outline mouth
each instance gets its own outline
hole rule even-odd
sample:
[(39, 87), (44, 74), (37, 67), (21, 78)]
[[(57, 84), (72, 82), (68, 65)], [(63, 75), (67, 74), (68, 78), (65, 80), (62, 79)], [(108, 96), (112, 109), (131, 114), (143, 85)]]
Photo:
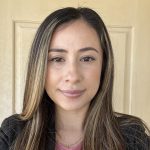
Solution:
[(60, 90), (64, 96), (72, 98), (76, 98), (81, 96), (81, 94), (82, 96), (85, 91), (85, 89), (83, 90)]

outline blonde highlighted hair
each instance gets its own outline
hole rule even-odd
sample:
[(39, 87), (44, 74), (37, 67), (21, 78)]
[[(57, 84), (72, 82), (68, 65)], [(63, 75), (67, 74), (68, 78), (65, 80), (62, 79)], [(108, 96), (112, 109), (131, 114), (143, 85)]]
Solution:
[[(47, 129), (51, 127), (55, 129), (55, 106), (53, 102), (47, 94), (44, 88), (45, 83), (45, 79), (47, 67), (47, 62), (48, 52), (52, 36), (58, 26), (60, 26), (64, 23), (78, 19), (82, 19), (90, 25), (97, 32), (101, 46), (103, 50), (103, 60), (101, 78), (101, 84), (97, 93), (92, 100), (84, 122), (85, 138), (84, 137), (83, 149), (88, 150), (125, 150), (125, 144), (121, 133), (119, 127), (116, 117), (115, 113), (113, 112), (112, 103), (113, 80), (114, 74), (114, 64), (112, 48), (109, 36), (105, 25), (100, 17), (96, 12), (91, 9), (87, 8), (76, 8), (69, 7), (57, 10), (49, 15), (42, 23), (38, 29), (33, 42), (31, 49), (28, 68), (26, 82), (23, 105), (23, 109), (21, 114), (19, 114), (19, 118), (26, 122), (25, 126), (21, 132), (18, 136), (15, 141), (12, 149), (17, 150), (19, 149), (24, 150), (42, 150), (46, 148)], [(48, 125), (50, 120), (50, 126)]]

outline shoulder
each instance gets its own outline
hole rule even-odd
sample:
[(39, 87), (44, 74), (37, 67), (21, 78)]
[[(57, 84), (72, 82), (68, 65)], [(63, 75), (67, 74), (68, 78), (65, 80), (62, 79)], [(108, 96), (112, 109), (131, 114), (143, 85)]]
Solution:
[(19, 119), (19, 115), (15, 114), (16, 115), (13, 115), (5, 119), (2, 123), (0, 129), (0, 149), (6, 150), (7, 149), (11, 146), (12, 143), (23, 128), (25, 124), (25, 121), (23, 121)]
[(121, 132), (121, 133), (125, 141), (126, 147), (127, 145), (127, 150), (149, 150), (150, 148), (150, 141), (149, 130), (146, 126), (141, 120), (141, 119), (138, 118), (133, 116), (128, 115), (124, 115), (119, 117), (118, 118), (119, 125)]

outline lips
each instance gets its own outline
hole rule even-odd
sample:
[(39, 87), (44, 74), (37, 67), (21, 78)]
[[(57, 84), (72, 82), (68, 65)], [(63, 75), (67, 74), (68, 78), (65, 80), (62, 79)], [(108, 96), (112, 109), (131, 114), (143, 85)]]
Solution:
[(63, 94), (64, 96), (68, 97), (77, 98), (75, 97), (80, 97), (85, 91), (86, 90), (60, 90)]

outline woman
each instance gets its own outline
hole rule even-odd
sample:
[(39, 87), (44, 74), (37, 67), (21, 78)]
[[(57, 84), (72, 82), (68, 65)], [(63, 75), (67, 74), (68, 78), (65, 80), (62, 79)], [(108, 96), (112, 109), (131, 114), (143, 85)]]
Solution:
[(25, 90), (23, 108), (22, 113), (14, 115), (4, 120), (0, 132), (0, 149), (5, 150), (9, 149), (16, 150), (55, 150), (82, 150), (134, 150), (148, 150), (150, 145), (150, 139), (148, 135), (145, 131), (149, 131), (139, 118), (134, 117), (113, 112), (112, 105), (113, 75), (114, 75), (113, 56), (111, 44), (107, 30), (103, 22), (96, 12), (88, 8), (70, 8), (70, 7), (55, 11), (46, 18), (40, 26), (36, 34), (32, 45), (29, 62)]

